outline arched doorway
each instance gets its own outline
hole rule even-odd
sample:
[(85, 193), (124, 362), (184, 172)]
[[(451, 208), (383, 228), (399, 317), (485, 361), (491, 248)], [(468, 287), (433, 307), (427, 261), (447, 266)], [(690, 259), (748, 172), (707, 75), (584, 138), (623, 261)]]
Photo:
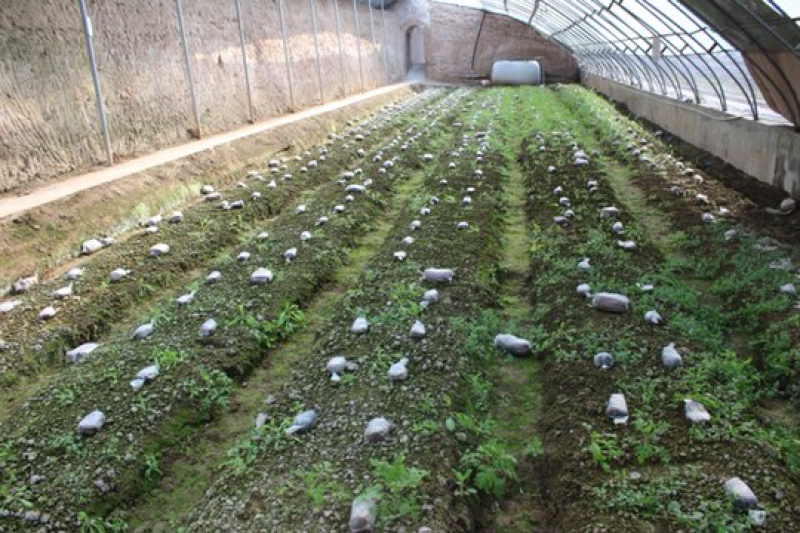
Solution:
[(424, 79), (426, 76), (425, 61), (424, 32), (421, 26), (415, 25), (408, 28), (406, 32), (406, 49), (405, 64), (406, 80), (413, 80)]

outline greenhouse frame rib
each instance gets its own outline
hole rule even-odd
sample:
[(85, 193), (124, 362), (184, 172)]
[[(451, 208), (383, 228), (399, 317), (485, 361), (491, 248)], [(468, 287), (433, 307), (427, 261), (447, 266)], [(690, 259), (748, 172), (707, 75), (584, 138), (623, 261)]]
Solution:
[[(800, 125), (800, 98), (796, 87), (772, 56), (772, 52), (789, 54), (800, 60), (800, 8), (790, 0), (760, 0), (754, 3), (741, 0), (711, 0), (710, 5), (688, 0), (435, 0), (441, 3), (459, 5), (513, 18), (528, 25), (573, 52), (583, 71), (652, 92), (756, 119), (766, 116), (780, 120), (780, 116), (771, 110), (761, 90), (767, 90), (779, 104), (780, 112), (796, 125)], [(767, 68), (745, 58), (748, 51), (766, 58)], [(731, 42), (730, 35), (744, 35), (744, 41)]]

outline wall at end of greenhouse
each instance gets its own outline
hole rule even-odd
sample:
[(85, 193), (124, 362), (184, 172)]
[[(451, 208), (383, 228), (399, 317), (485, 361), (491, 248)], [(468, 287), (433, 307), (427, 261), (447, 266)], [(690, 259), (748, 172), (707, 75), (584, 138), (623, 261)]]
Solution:
[[(0, 183), (0, 193), (107, 162), (100, 134), (92, 81), (77, 1), (71, 0), (0, 2)], [(101, 86), (107, 115), (112, 148), (117, 159), (140, 155), (190, 139), (195, 124), (190, 97), (175, 0), (162, 1), (128, 0), (121, 2), (87, 1)], [(352, 0), (338, 0), (341, 32), (337, 31), (335, 0), (315, 0), (324, 100), (329, 101), (403, 79), (405, 39), (393, 10), (385, 10), (387, 47), (384, 55), (381, 11), (358, 2), (358, 29)], [(182, 0), (185, 26), (203, 136), (245, 125), (250, 116), (238, 30), (236, 0)], [(255, 120), (283, 115), (290, 111), (289, 89), (277, 1), (240, 0)], [(283, 1), (296, 110), (320, 103), (313, 27), (309, 1)], [(339, 55), (339, 35), (344, 53)]]
[[(497, 60), (537, 60), (542, 64), (547, 81), (574, 81), (578, 75), (578, 66), (569, 51), (544, 37), (529, 26), (509, 17), (487, 13), (479, 40), (475, 59), (474, 76), (484, 78), (490, 77), (493, 62)], [(434, 2), (429, 2), (430, 24), (426, 31), (426, 64), (428, 78), (439, 81), (462, 82), (472, 76), (471, 67), (473, 52), (484, 12), (479, 10)]]
[(747, 119), (728, 120), (725, 114), (714, 110), (684, 105), (671, 98), (656, 95), (594, 75), (586, 75), (583, 84), (626, 106), (635, 115), (646, 119), (685, 141), (714, 155), (759, 180), (784, 190), (796, 198), (800, 198), (800, 134), (786, 126), (766, 124)]

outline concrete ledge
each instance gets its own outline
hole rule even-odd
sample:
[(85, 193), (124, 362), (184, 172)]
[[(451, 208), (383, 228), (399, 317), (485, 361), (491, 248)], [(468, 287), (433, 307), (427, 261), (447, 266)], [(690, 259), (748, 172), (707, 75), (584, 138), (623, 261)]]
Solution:
[(740, 119), (715, 110), (685, 105), (672, 99), (639, 90), (629, 86), (593, 75), (586, 75), (582, 81), (585, 85), (628, 107), (633, 114), (647, 119), (674, 135), (720, 158), (726, 162), (761, 181), (786, 191), (796, 198), (800, 198), (800, 135), (787, 126), (770, 125), (747, 119)]

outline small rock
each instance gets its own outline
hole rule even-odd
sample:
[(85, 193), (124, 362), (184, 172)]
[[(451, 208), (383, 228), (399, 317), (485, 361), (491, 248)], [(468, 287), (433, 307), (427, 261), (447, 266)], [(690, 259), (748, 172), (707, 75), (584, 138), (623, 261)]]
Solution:
[(412, 326), (410, 330), (410, 335), (412, 339), (420, 339), (426, 337), (426, 327), (421, 321), (417, 320)]

